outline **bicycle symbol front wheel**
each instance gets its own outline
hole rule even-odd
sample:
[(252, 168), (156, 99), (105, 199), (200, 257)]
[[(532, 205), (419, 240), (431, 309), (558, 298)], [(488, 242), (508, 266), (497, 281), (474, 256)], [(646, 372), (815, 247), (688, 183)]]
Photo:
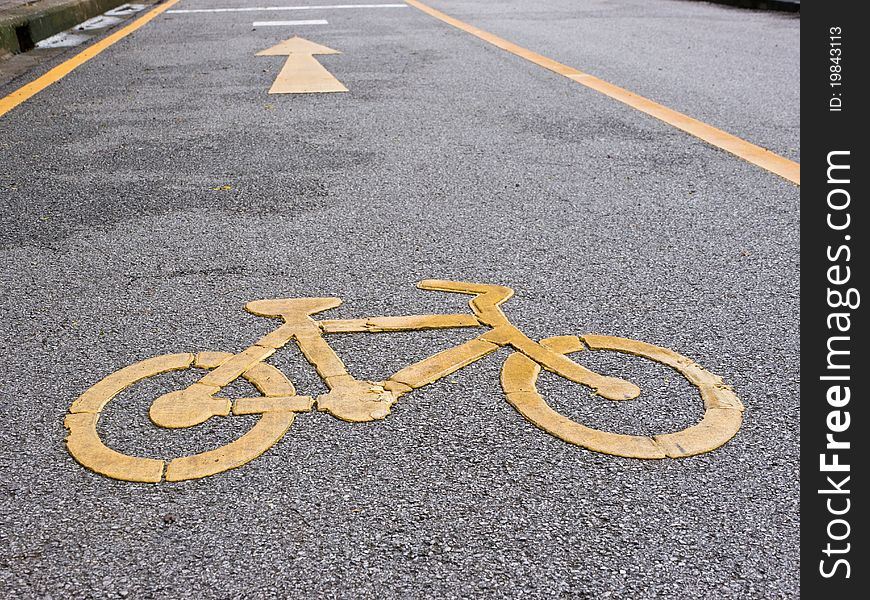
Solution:
[(624, 457), (646, 459), (677, 458), (706, 453), (719, 447), (734, 437), (742, 423), (743, 406), (736, 394), (718, 377), (688, 358), (668, 349), (626, 338), (594, 335), (552, 337), (539, 342), (546, 348), (564, 354), (586, 350), (597, 351), (614, 351), (649, 359), (673, 368), (698, 389), (705, 408), (703, 419), (695, 425), (676, 432), (650, 436), (620, 434), (589, 428), (562, 415), (550, 407), (536, 389), (536, 382), (541, 369), (540, 365), (523, 354), (517, 352), (508, 357), (502, 370), (502, 385), (508, 400), (524, 417), (543, 430), (565, 441), (597, 452)]
[(190, 353), (160, 355), (125, 367), (109, 375), (82, 394), (71, 406), (64, 423), (69, 432), (66, 442), (70, 454), (84, 467), (114, 479), (137, 482), (179, 481), (204, 477), (244, 465), (259, 456), (277, 442), (286, 432), (294, 420), (296, 412), (309, 410), (314, 402), (310, 397), (297, 396), (291, 383), (278, 369), (266, 363), (258, 363), (241, 375), (263, 393), (262, 397), (237, 400), (232, 410), (233, 414), (258, 414), (261, 418), (245, 434), (230, 443), (215, 449), (166, 461), (123, 454), (107, 447), (99, 437), (96, 428), (102, 409), (122, 391), (143, 380), (166, 373), (194, 368), (213, 369), (234, 356), (230, 353), (218, 352), (201, 352), (195, 355)]

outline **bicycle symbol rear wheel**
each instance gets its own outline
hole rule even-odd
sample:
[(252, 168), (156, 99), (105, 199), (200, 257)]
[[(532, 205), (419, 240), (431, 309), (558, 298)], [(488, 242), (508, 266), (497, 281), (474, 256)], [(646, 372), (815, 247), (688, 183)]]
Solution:
[(508, 400), (524, 417), (543, 430), (565, 441), (597, 452), (624, 457), (646, 459), (680, 458), (709, 452), (723, 445), (736, 434), (742, 422), (743, 406), (736, 394), (718, 377), (688, 358), (668, 349), (626, 338), (594, 335), (548, 337), (540, 343), (551, 350), (564, 354), (586, 350), (597, 351), (614, 351), (649, 359), (673, 368), (698, 389), (705, 409), (703, 419), (695, 425), (676, 432), (650, 436), (620, 434), (589, 428), (562, 415), (550, 407), (536, 389), (536, 382), (541, 369), (540, 365), (518, 351), (507, 358), (502, 371), (502, 385)]
[(260, 456), (281, 438), (293, 422), (296, 412), (309, 410), (314, 402), (310, 397), (296, 396), (294, 387), (278, 369), (266, 363), (258, 363), (242, 375), (262, 393), (262, 397), (237, 400), (232, 414), (260, 414), (260, 419), (245, 434), (230, 443), (215, 449), (166, 461), (123, 454), (107, 447), (98, 436), (96, 426), (103, 408), (123, 390), (143, 380), (165, 373), (193, 368), (214, 369), (234, 354), (221, 352), (201, 352), (195, 355), (190, 353), (160, 355), (125, 367), (109, 375), (81, 395), (71, 406), (64, 423), (69, 432), (66, 442), (69, 452), (80, 464), (93, 471), (115, 479), (137, 482), (179, 481), (204, 477), (241, 466)]

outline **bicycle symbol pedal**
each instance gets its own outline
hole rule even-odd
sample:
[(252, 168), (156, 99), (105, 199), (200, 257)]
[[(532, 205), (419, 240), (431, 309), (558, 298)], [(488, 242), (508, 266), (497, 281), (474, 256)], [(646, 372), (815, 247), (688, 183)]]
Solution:
[[(114, 479), (139, 482), (180, 481), (205, 477), (247, 464), (274, 445), (288, 430), (297, 414), (317, 409), (349, 422), (364, 422), (385, 419), (400, 397), (450, 374), (505, 346), (514, 350), (502, 367), (501, 384), (509, 403), (533, 424), (562, 440), (597, 452), (639, 459), (679, 458), (712, 451), (730, 440), (741, 426), (743, 406), (734, 392), (722, 380), (689, 359), (669, 349), (626, 338), (597, 335), (551, 337), (536, 343), (511, 324), (499, 306), (514, 294), (504, 286), (425, 279), (417, 285), (420, 289), (472, 295), (471, 314), (439, 314), (340, 320), (314, 320), (312, 315), (341, 305), (340, 298), (306, 298), (257, 300), (246, 304), (246, 310), (258, 316), (283, 319), (283, 324), (240, 353), (210, 352), (170, 354), (145, 359), (106, 376), (73, 402), (64, 423), (69, 432), (66, 442), (70, 454), (84, 467)], [(536, 389), (536, 381), (542, 368), (591, 389), (600, 396), (615, 401), (635, 399), (642, 391), (632, 382), (595, 373), (566, 356), (581, 351), (612, 351), (644, 358), (672, 367), (699, 390), (705, 411), (701, 422), (677, 432), (646, 436), (620, 434), (589, 428), (553, 411)], [(193, 368), (205, 370), (204, 376), (186, 388), (165, 394), (153, 400), (148, 415), (155, 425), (172, 430), (196, 426), (211, 419), (239, 415), (260, 415), (257, 423), (237, 440), (213, 450), (167, 460), (130, 456), (108, 448), (95, 430), (103, 408), (127, 387), (160, 374)], [(479, 336), (410, 365), (380, 382), (354, 379), (323, 336), (335, 333), (373, 333), (473, 327), (489, 328)], [(285, 374), (264, 360), (293, 340), (330, 390), (317, 398), (299, 395)], [(222, 389), (240, 378), (249, 382), (260, 392), (261, 396), (231, 399), (221, 396)]]

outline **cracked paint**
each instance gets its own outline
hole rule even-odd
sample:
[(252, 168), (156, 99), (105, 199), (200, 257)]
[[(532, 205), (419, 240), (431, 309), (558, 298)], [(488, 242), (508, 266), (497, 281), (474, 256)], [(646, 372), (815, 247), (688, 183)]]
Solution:
[[(249, 302), (245, 308), (254, 315), (282, 319), (284, 323), (238, 354), (209, 351), (166, 355), (147, 359), (121, 369), (95, 384), (73, 403), (65, 420), (68, 450), (79, 463), (96, 472), (115, 479), (138, 482), (180, 481), (205, 477), (247, 464), (274, 445), (288, 431), (297, 413), (319, 410), (350, 423), (384, 420), (401, 396), (445, 377), (505, 346), (514, 350), (502, 368), (501, 383), (509, 403), (537, 427), (567, 442), (606, 454), (643, 459), (679, 458), (712, 451), (731, 439), (741, 426), (743, 406), (731, 387), (698, 364), (672, 350), (630, 339), (599, 335), (559, 336), (535, 342), (510, 323), (500, 306), (514, 294), (512, 289), (502, 286), (426, 279), (417, 285), (420, 289), (472, 295), (469, 305), (472, 314), (388, 316), (343, 320), (316, 320), (311, 316), (342, 304), (339, 298), (268, 299)], [(642, 391), (631, 382), (595, 373), (565, 355), (578, 352), (616, 351), (648, 359), (675, 369), (699, 390), (705, 412), (700, 422), (681, 431), (651, 436), (633, 436), (592, 429), (562, 416), (548, 406), (535, 387), (542, 368), (585, 386), (604, 398), (619, 401), (635, 399)], [(171, 429), (192, 427), (214, 418), (230, 418), (234, 415), (260, 415), (256, 424), (238, 439), (219, 448), (166, 461), (125, 455), (103, 445), (96, 428), (103, 407), (123, 390), (151, 376), (193, 368), (207, 370), (204, 376), (186, 388), (156, 397), (148, 412), (154, 425)], [(336, 333), (376, 333), (487, 326), (482, 335), (407, 366), (382, 381), (358, 380), (351, 373), (323, 336)], [(330, 390), (316, 398), (300, 395), (282, 372), (264, 360), (293, 340)], [(220, 396), (222, 389), (241, 377), (251, 383), (263, 396), (232, 399)]]

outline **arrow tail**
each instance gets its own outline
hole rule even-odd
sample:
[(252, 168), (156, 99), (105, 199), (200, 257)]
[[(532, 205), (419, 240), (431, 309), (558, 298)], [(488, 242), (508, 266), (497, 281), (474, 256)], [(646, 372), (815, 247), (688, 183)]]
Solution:
[(298, 54), (290, 54), (270, 90), (268, 94), (304, 93), (348, 92), (347, 88), (318, 62), (312, 55)]

